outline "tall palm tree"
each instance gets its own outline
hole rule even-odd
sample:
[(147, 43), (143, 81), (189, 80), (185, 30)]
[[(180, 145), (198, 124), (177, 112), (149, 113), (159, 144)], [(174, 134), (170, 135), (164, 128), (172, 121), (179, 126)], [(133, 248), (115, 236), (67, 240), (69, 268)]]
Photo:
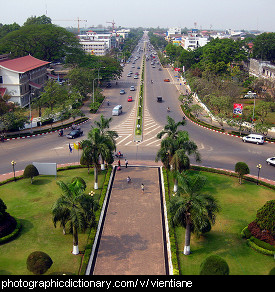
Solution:
[[(116, 152), (116, 140), (114, 139), (118, 138), (118, 134), (116, 131), (108, 130), (110, 126), (110, 122), (112, 121), (112, 118), (104, 118), (104, 117), (102, 114), (99, 121), (95, 121), (94, 123), (100, 130), (101, 135), (102, 135), (107, 138), (108, 138), (113, 142), (109, 144), (112, 146), (114, 152), (115, 150)], [(103, 157), (101, 157), (101, 169), (104, 169), (104, 161), (105, 161)]]
[(106, 160), (110, 161), (115, 147), (111, 138), (102, 135), (99, 128), (91, 128), (93, 129), (89, 131), (88, 135), (88, 139), (81, 142), (81, 146), (83, 151), (82, 154), (82, 159), (85, 161), (89, 161), (94, 167), (94, 188), (98, 190), (98, 173), (97, 169), (99, 164), (99, 157), (101, 156), (104, 161)]
[(206, 178), (200, 175), (190, 176), (183, 173), (178, 173), (178, 191), (176, 196), (171, 199), (170, 204), (170, 209), (172, 216), (174, 224), (180, 225), (186, 228), (185, 239), (184, 254), (189, 256), (190, 252), (190, 246), (191, 232), (198, 236), (206, 229), (210, 227), (215, 223), (216, 214), (219, 210), (218, 204), (216, 200), (213, 196), (205, 194), (201, 194), (201, 191), (206, 182)]
[(52, 208), (53, 221), (56, 228), (57, 222), (61, 222), (63, 229), (64, 234), (65, 225), (69, 223), (69, 229), (73, 236), (73, 249), (72, 254), (79, 254), (78, 241), (78, 232), (84, 231), (93, 224), (95, 219), (94, 212), (96, 205), (92, 197), (83, 193), (83, 188), (76, 184), (67, 184), (62, 181), (58, 181), (57, 183), (62, 190), (62, 194), (55, 203)]
[(186, 154), (186, 150), (184, 149), (177, 149), (171, 160), (171, 165), (174, 175), (174, 192), (177, 192), (177, 172), (181, 172), (190, 168), (190, 162), (189, 158)]
[(179, 130), (178, 129), (178, 128), (181, 124), (183, 127), (186, 123), (186, 121), (184, 120), (177, 122), (175, 122), (175, 120), (169, 116), (167, 116), (167, 123), (162, 131), (157, 134), (157, 138), (161, 139), (166, 133), (168, 136), (169, 137), (174, 138), (172, 139), (177, 138)]

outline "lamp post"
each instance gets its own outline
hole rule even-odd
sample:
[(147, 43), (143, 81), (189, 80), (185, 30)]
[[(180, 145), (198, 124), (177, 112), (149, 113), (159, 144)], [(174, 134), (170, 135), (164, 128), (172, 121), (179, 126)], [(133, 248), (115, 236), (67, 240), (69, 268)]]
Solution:
[(16, 181), (15, 174), (15, 168), (16, 162), (15, 161), (11, 161), (11, 164), (13, 168), (14, 180), (15, 181)]
[(262, 165), (260, 164), (257, 165), (258, 171), (257, 185), (258, 185), (259, 179), (260, 171), (262, 167)]

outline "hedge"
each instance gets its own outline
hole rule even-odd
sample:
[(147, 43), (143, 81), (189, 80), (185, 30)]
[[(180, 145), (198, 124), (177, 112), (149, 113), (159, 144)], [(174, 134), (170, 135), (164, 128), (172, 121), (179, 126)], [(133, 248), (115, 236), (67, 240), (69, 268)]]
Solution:
[(1, 238), (0, 239), (0, 244), (6, 243), (7, 242), (15, 238), (18, 234), (21, 229), (22, 226), (20, 222), (15, 219), (17, 223), (17, 224), (13, 232)]
[(167, 208), (168, 225), (169, 229), (169, 234), (170, 242), (172, 263), (173, 267), (173, 275), (179, 275), (179, 269), (178, 250), (178, 246), (175, 235), (175, 230), (174, 226), (172, 222), (171, 215), (169, 211), (168, 205), (170, 200), (169, 189), (168, 181), (167, 176), (167, 170), (164, 168), (162, 168), (164, 183), (165, 193), (165, 197)]

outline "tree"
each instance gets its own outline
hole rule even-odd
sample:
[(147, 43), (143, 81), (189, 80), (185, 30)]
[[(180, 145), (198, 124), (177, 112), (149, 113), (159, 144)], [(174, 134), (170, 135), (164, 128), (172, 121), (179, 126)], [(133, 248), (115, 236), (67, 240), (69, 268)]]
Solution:
[(55, 203), (52, 208), (53, 221), (56, 228), (56, 222), (60, 222), (64, 230), (65, 224), (69, 224), (69, 229), (73, 236), (73, 249), (72, 254), (79, 254), (78, 241), (78, 234), (80, 231), (84, 231), (94, 223), (95, 218), (94, 213), (96, 206), (93, 197), (90, 196), (83, 193), (83, 188), (76, 184), (67, 184), (62, 181), (58, 181), (57, 183), (62, 190), (62, 194)]
[(74, 55), (83, 54), (83, 50), (82, 50), (78, 40), (75, 36), (64, 28), (48, 23), (46, 24), (33, 24), (25, 25), (7, 34), (1, 39), (0, 48), (0, 53), (11, 53), (12, 58), (21, 57), (30, 54), (36, 58), (47, 61), (63, 61), (67, 55)]
[(275, 33), (273, 32), (271, 33), (263, 33), (257, 36), (256, 37), (253, 42), (253, 52), (252, 56), (257, 59), (275, 62)]
[(269, 200), (271, 201), (267, 201), (264, 206), (260, 208), (257, 212), (255, 221), (257, 224), (261, 229), (262, 230), (266, 230), (270, 231), (274, 236), (275, 234), (275, 224), (274, 226), (275, 218), (275, 200)]
[(104, 161), (106, 160), (110, 160), (110, 155), (111, 157), (114, 149), (114, 146), (112, 140), (108, 137), (102, 135), (99, 128), (91, 128), (93, 129), (89, 131), (88, 135), (88, 139), (81, 142), (81, 146), (83, 151), (82, 153), (82, 157), (83, 161), (88, 162), (93, 164), (94, 170), (94, 188), (98, 190), (98, 175), (97, 170), (99, 162), (99, 157), (101, 156)]
[(177, 137), (179, 132), (178, 127), (182, 125), (183, 127), (186, 123), (186, 121), (184, 120), (178, 122), (174, 122), (176, 121), (172, 118), (173, 117), (167, 116), (167, 123), (162, 131), (157, 134), (157, 138), (160, 139), (166, 134), (167, 134), (167, 136), (172, 138), (173, 139)]
[(186, 229), (185, 238), (184, 254), (189, 256), (190, 252), (190, 248), (191, 232), (198, 236), (203, 232), (204, 228), (210, 225), (215, 223), (216, 214), (220, 209), (216, 199), (212, 196), (207, 194), (200, 194), (206, 182), (206, 178), (204, 176), (198, 175), (191, 176), (184, 173), (178, 173), (178, 190), (176, 196), (171, 199), (170, 204), (170, 210), (172, 215), (172, 219), (174, 224), (183, 226)]
[(249, 168), (245, 162), (237, 162), (235, 165), (235, 172), (237, 172), (239, 176), (239, 183), (242, 184), (242, 181), (243, 177), (245, 174), (249, 174), (250, 172)]
[[(112, 118), (104, 118), (104, 117), (102, 114), (99, 121), (94, 121), (95, 125), (100, 129), (101, 136), (102, 135), (107, 139), (109, 139), (111, 143), (107, 143), (110, 147), (110, 151), (116, 151), (116, 140), (114, 139), (118, 138), (118, 133), (115, 131), (108, 130), (110, 125), (110, 123), (112, 120)], [(105, 158), (101, 157), (101, 168), (104, 169), (104, 159)], [(107, 155), (108, 162), (109, 161), (111, 161), (110, 157), (110, 155)]]
[(201, 263), (200, 270), (200, 275), (229, 275), (229, 267), (227, 263), (224, 259), (217, 255), (212, 255), (208, 257)]
[(31, 185), (33, 181), (33, 179), (34, 177), (39, 175), (39, 173), (37, 169), (33, 164), (30, 164), (26, 166), (24, 171), (23, 176), (25, 178), (31, 178)]
[(45, 273), (52, 265), (53, 262), (49, 255), (41, 251), (35, 251), (30, 254), (27, 259), (27, 269), (36, 275), (40, 275)]

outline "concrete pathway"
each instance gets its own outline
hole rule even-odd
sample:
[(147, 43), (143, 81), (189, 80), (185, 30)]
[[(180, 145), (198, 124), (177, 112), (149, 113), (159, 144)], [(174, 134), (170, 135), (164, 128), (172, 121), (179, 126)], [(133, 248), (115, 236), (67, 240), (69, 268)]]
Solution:
[[(130, 167), (126, 168), (123, 166), (120, 171), (116, 171), (107, 212), (101, 237), (99, 243), (98, 251), (93, 272), (94, 275), (166, 275), (166, 248), (164, 245), (165, 240), (163, 234), (162, 216), (158, 168), (152, 167)], [(131, 182), (127, 183), (127, 176), (130, 176)], [(144, 193), (141, 188), (142, 182), (144, 185)]]

